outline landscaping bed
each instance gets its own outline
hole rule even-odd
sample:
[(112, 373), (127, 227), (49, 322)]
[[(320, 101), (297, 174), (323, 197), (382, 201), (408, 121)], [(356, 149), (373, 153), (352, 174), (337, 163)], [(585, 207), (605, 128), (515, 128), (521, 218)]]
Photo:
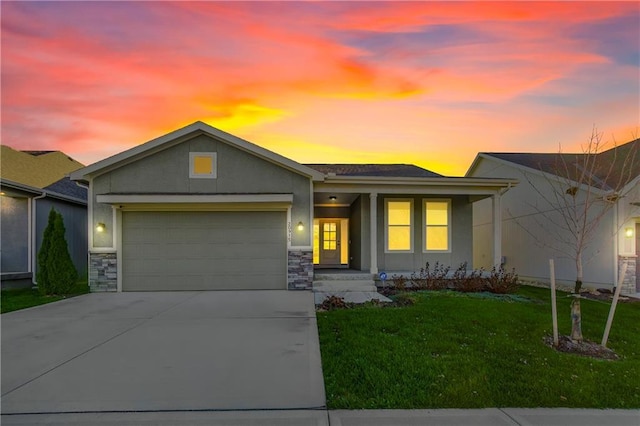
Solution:
[[(547, 345), (545, 341), (551, 334), (550, 290), (523, 286), (514, 294), (465, 293), (449, 291), (422, 291), (409, 293), (414, 304), (404, 302), (390, 307), (374, 304), (326, 311), (317, 313), (328, 407), (332, 409), (401, 408), (559, 407), (608, 408), (640, 408), (640, 304), (619, 304), (607, 346), (615, 352), (613, 359), (602, 359), (562, 352)], [(584, 338), (598, 343), (601, 339), (611, 303), (595, 300), (582, 300)], [(570, 334), (570, 300), (565, 293), (557, 292), (560, 334)], [(400, 293), (392, 298), (408, 298)]]

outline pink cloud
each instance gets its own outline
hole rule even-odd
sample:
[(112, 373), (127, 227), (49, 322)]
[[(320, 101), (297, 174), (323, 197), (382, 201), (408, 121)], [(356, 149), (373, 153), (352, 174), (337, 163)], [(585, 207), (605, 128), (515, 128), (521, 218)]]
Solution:
[[(294, 159), (318, 157), (324, 147), (338, 161), (393, 158), (423, 164), (437, 157), (437, 166), (460, 174), (467, 165), (459, 158), (472, 158), (477, 150), (520, 146), (518, 141), (553, 140), (552, 150), (562, 138), (571, 139), (597, 121), (617, 129), (637, 126), (638, 66), (617, 64), (596, 45), (603, 42), (599, 34), (582, 38), (571, 35), (581, 25), (639, 13), (636, 3), (532, 3), (385, 2), (296, 3), (174, 2), (101, 4), (88, 2), (41, 6), (8, 3), (2, 7), (2, 63), (3, 143), (37, 149), (60, 149), (85, 162), (94, 161), (198, 119), (265, 144)], [(623, 30), (632, 40), (638, 26)], [(630, 88), (625, 96), (618, 86), (625, 84)], [(616, 104), (615, 114), (606, 106)], [(554, 105), (570, 100), (571, 105)]]

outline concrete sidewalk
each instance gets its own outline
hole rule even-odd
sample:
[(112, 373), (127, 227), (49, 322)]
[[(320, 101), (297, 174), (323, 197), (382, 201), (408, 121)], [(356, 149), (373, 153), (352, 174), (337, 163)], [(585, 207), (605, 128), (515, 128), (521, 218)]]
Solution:
[(429, 425), (448, 426), (636, 426), (640, 423), (640, 410), (612, 410), (549, 408), (531, 409), (509, 408), (481, 409), (388, 410), (283, 410), (261, 411), (206, 411), (99, 413), (2, 415), (2, 425), (129, 425), (164, 425), (259, 426), (405, 426)]

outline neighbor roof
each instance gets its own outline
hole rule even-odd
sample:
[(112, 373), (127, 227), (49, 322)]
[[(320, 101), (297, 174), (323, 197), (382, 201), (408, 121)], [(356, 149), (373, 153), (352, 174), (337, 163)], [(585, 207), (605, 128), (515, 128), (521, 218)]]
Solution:
[(316, 170), (326, 175), (331, 174), (338, 176), (366, 176), (389, 177), (443, 177), (441, 175), (417, 166), (409, 164), (305, 164), (306, 166)]
[(75, 182), (70, 179), (69, 177), (65, 177), (44, 188), (47, 191), (51, 191), (60, 194), (68, 196), (81, 200), (87, 201), (87, 188), (80, 186)]
[[(640, 160), (638, 153), (640, 146), (640, 138), (619, 146), (601, 152), (595, 157), (596, 167), (592, 175), (588, 177), (590, 185), (607, 190), (620, 188), (640, 176)], [(527, 167), (574, 180), (583, 171), (587, 154), (581, 153), (498, 153), (481, 153), (481, 154)]]
[(61, 179), (70, 173), (83, 167), (83, 164), (79, 163), (62, 152), (58, 151), (19, 151), (2, 144), (0, 154), (0, 166), (3, 178), (32, 187), (43, 188)]

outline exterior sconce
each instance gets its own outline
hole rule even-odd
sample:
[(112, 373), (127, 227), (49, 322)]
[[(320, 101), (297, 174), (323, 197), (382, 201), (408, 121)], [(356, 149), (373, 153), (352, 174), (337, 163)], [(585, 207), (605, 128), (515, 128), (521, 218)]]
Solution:
[(297, 226), (297, 230), (299, 231), (303, 231), (304, 229), (304, 225), (302, 221), (301, 221), (299, 222), (298, 222)]
[(337, 197), (332, 195), (331, 197), (330, 195), (329, 199), (332, 201), (336, 201), (337, 199)]
[(106, 225), (104, 223), (100, 222), (98, 224), (97, 222), (96, 228), (95, 228), (97, 232), (101, 233), (105, 231), (106, 229)]
[(625, 237), (630, 238), (632, 238), (634, 234), (634, 229), (630, 227), (629, 227), (625, 229)]

